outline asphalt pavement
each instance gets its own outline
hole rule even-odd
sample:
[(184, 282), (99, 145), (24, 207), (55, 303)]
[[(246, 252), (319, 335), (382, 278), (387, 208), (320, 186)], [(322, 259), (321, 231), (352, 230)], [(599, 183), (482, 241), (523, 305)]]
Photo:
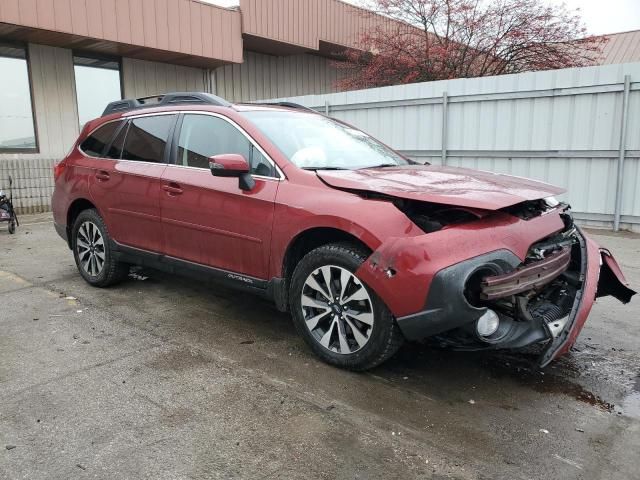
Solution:
[[(0, 225), (0, 479), (232, 479), (415, 479), (640, 479), (640, 297), (625, 307), (612, 298), (599, 299), (573, 352), (542, 371), (532, 366), (532, 353), (462, 353), (420, 344), (406, 344), (394, 359), (368, 373), (350, 373), (317, 361), (297, 335), (288, 316), (278, 312), (268, 301), (221, 287), (150, 270), (139, 271), (123, 284), (103, 291), (86, 285), (77, 272), (70, 251), (54, 231), (50, 215), (24, 216), (17, 234), (12, 236)], [(613, 251), (633, 287), (640, 287), (640, 235), (592, 232), (595, 240)]]

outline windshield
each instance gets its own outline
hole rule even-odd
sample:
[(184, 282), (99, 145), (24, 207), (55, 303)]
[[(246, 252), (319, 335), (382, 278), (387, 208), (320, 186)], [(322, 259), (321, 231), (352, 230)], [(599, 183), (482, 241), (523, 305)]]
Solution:
[(293, 164), (304, 169), (357, 169), (386, 166), (408, 165), (410, 162), (375, 139), (361, 131), (345, 125), (323, 116), (309, 113), (284, 111), (247, 111), (241, 113), (258, 127)]

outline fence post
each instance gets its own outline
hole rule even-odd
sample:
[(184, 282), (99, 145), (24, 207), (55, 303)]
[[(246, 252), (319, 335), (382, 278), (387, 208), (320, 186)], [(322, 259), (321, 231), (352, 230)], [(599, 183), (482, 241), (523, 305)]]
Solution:
[(325, 115), (328, 116), (329, 116), (330, 112), (330, 104), (328, 100), (325, 100)]
[(617, 167), (617, 178), (614, 215), (614, 231), (619, 231), (620, 223), (623, 195), (624, 163), (626, 152), (626, 143), (628, 116), (628, 106), (629, 100), (631, 79), (630, 75), (625, 75), (624, 80), (624, 86), (622, 102), (622, 108), (620, 124), (620, 128), (619, 151)]
[(441, 155), (441, 164), (446, 166), (447, 160), (447, 146), (448, 124), (448, 95), (445, 90), (442, 95), (442, 135), (441, 144), (442, 150)]

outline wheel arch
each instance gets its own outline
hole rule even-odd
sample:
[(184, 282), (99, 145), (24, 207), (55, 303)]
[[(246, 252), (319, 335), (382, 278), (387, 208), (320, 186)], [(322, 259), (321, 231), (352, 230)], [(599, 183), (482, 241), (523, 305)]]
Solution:
[(357, 236), (345, 230), (339, 228), (323, 226), (318, 226), (305, 229), (297, 234), (289, 243), (282, 258), (282, 262), (279, 273), (279, 286), (274, 294), (276, 304), (279, 310), (284, 311), (288, 310), (288, 302), (290, 282), (293, 271), (300, 260), (309, 252), (321, 246), (333, 243), (338, 243), (342, 242), (354, 244), (364, 249), (369, 255), (373, 252), (374, 248)]
[(67, 211), (67, 221), (66, 225), (67, 235), (67, 242), (70, 249), (72, 248), (72, 232), (73, 224), (78, 216), (82, 211), (90, 209), (94, 209), (98, 210), (96, 206), (89, 200), (85, 198), (81, 197), (74, 200), (70, 205)]
[(370, 254), (374, 251), (369, 245), (352, 233), (346, 231), (338, 228), (330, 227), (312, 227), (301, 232), (292, 239), (287, 248), (283, 259), (282, 270), (282, 275), (285, 279), (290, 277), (295, 266), (307, 253), (321, 246), (332, 243), (346, 242), (354, 244), (364, 248)]

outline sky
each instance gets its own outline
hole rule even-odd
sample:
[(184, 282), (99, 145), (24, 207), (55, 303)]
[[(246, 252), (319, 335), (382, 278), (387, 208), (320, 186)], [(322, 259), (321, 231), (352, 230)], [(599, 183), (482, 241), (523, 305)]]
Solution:
[[(582, 16), (590, 34), (605, 34), (640, 29), (640, 0), (542, 0), (546, 3), (551, 4), (560, 4), (564, 3), (571, 9), (580, 8)], [(224, 6), (232, 6), (240, 4), (238, 0), (204, 0), (204, 1)], [(350, 3), (358, 4), (360, 0), (344, 0)]]

